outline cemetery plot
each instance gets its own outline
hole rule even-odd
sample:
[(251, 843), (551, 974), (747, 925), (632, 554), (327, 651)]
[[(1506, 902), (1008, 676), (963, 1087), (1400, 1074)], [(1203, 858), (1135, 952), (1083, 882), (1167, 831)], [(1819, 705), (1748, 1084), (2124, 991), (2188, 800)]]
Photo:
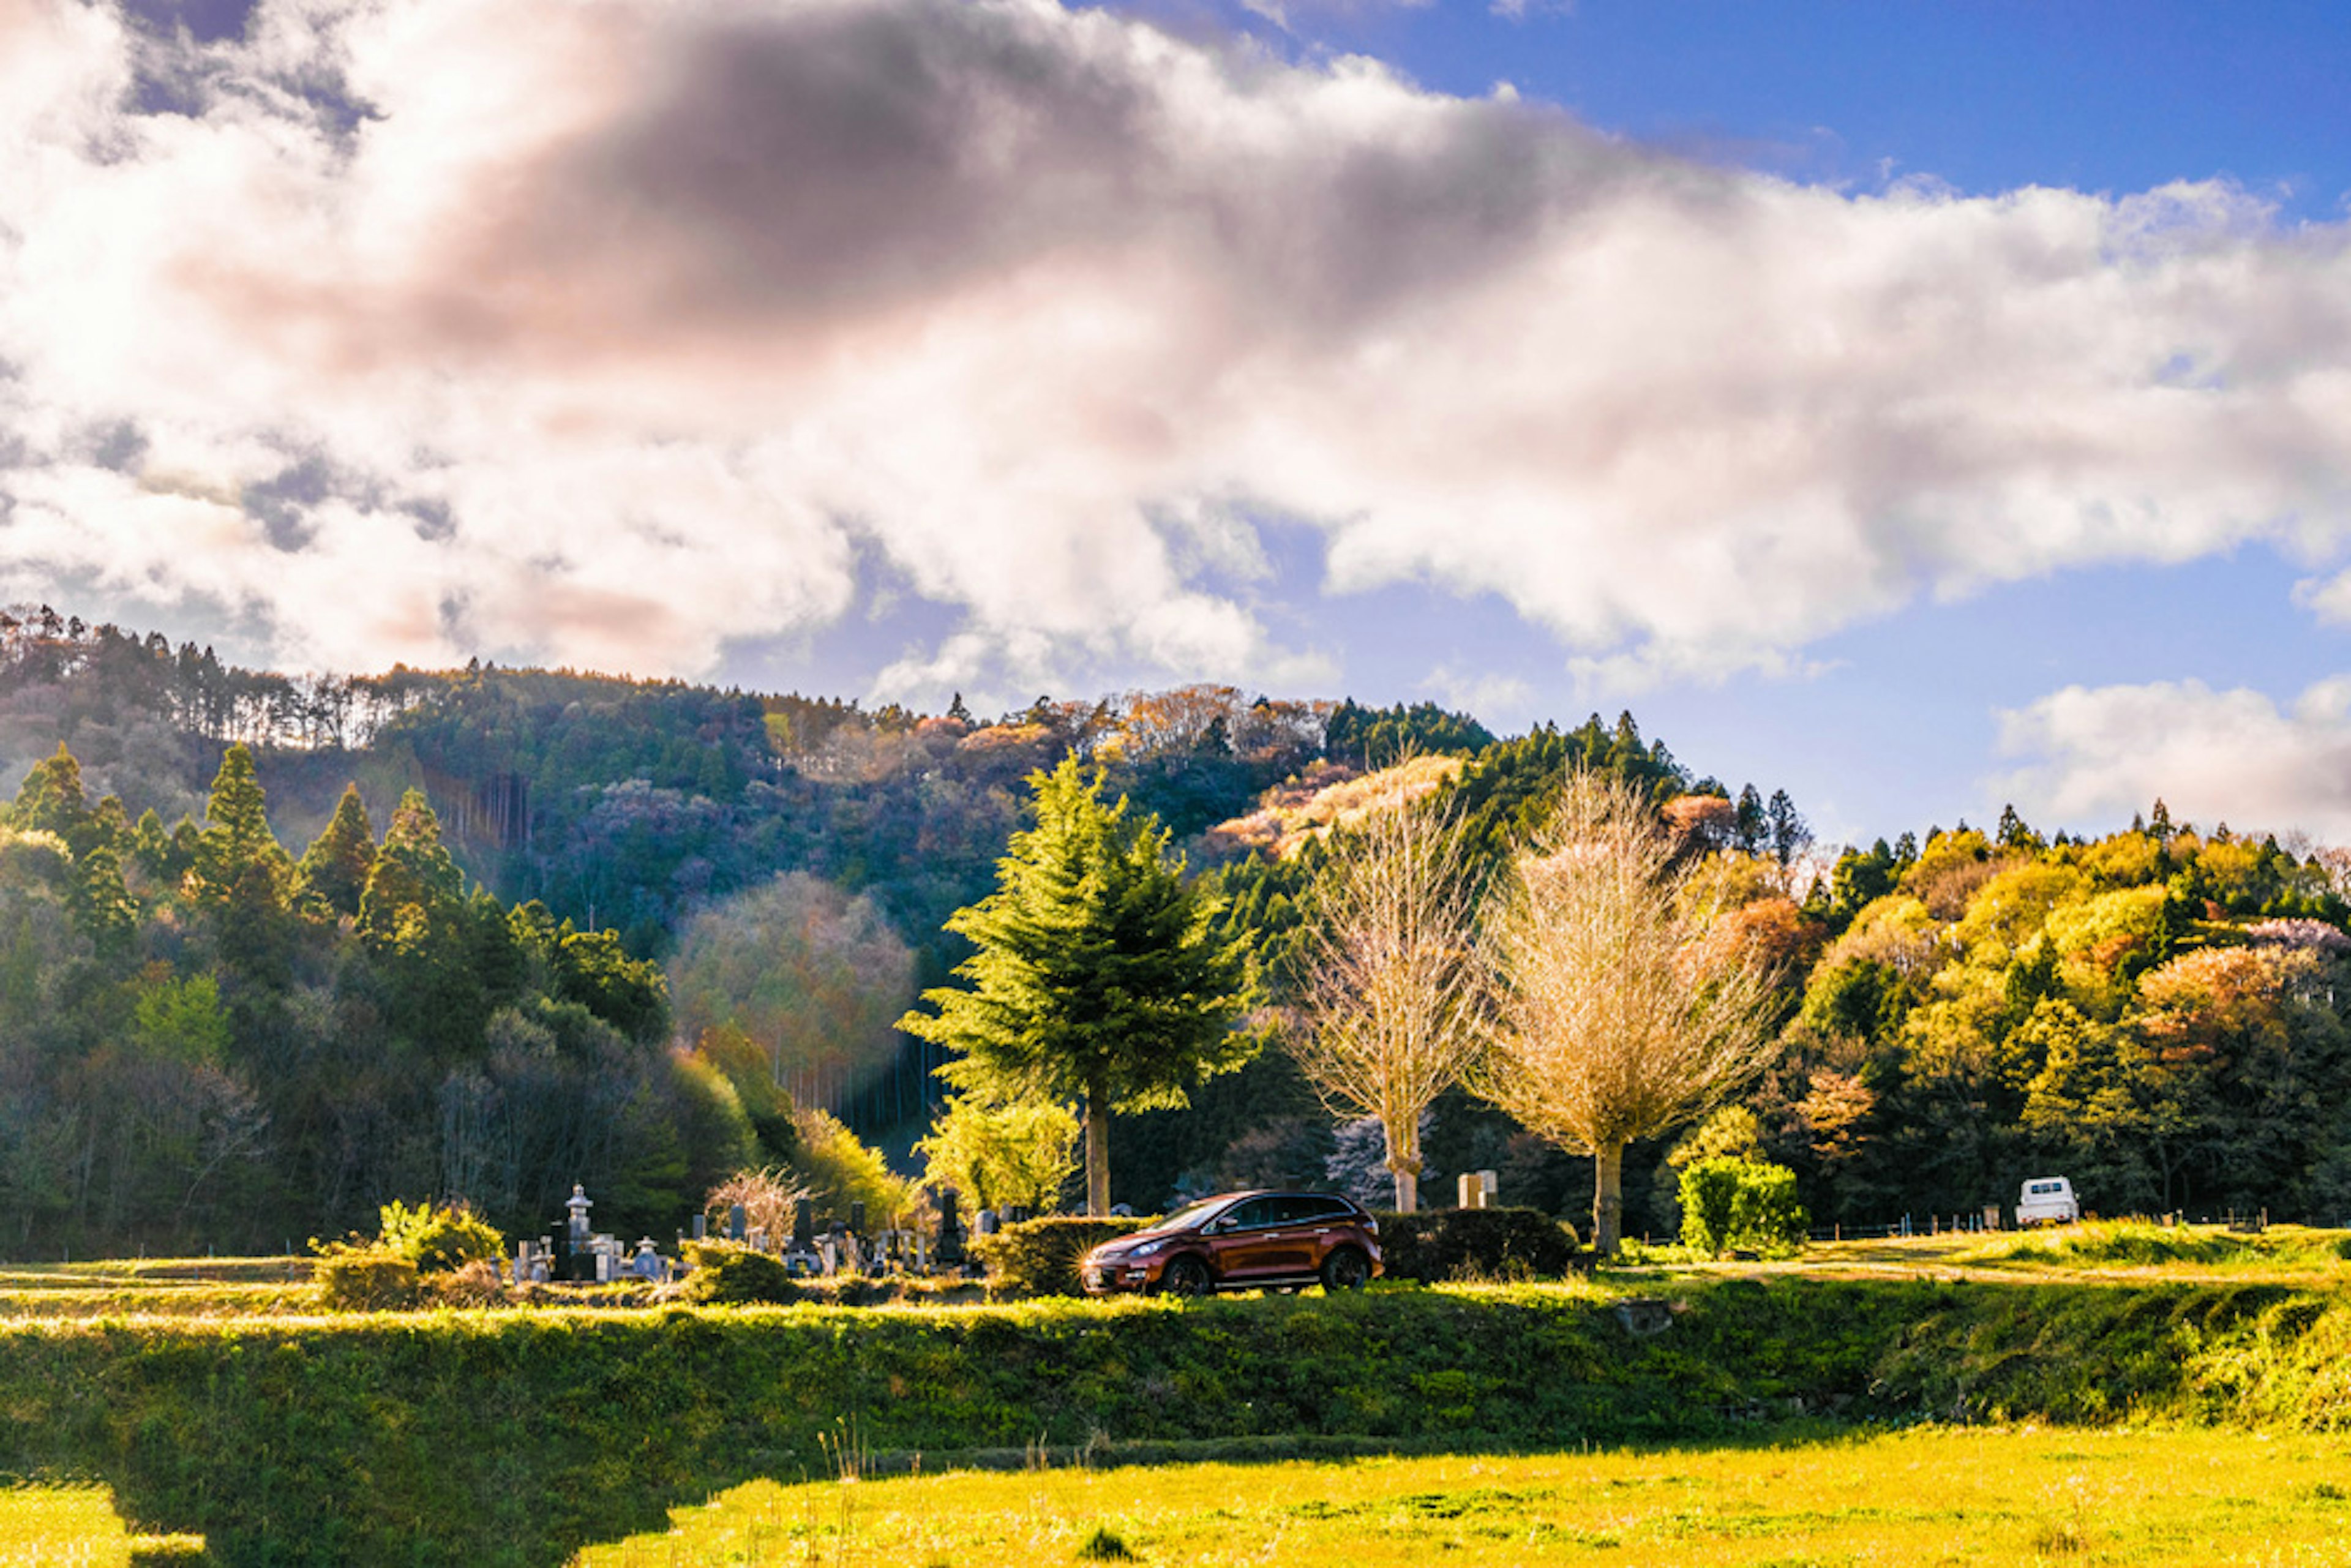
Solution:
[(675, 1511), (672, 1530), (587, 1549), (573, 1568), (897, 1562), (942, 1568), (1111, 1560), (1202, 1565), (1345, 1561), (1352, 1568), (1405, 1568), (1405, 1564), (1641, 1563), (1646, 1568), (1761, 1568), (1764, 1564), (1880, 1563), (1963, 1565), (2060, 1562), (2119, 1565), (2180, 1563), (2339, 1563), (2351, 1559), (2351, 1441), (2210, 1430), (1919, 1429), (1750, 1447), (1534, 1457), (1388, 1458), (1336, 1463), (1041, 1471), (742, 1486), (703, 1507)]

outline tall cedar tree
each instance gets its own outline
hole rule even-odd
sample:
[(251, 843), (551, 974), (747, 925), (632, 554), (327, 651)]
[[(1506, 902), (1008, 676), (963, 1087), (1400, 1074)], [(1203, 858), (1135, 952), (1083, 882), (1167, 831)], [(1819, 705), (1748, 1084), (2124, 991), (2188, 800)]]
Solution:
[(347, 784), (329, 822), (306, 851), (296, 868), (295, 894), (298, 906), (315, 918), (331, 921), (342, 916), (358, 917), (366, 886), (377, 855), (373, 828), (355, 784)]
[(485, 998), (473, 967), (462, 873), (441, 841), (438, 821), (422, 792), (413, 789), (402, 795), (371, 868), (360, 902), (358, 926), (388, 982), (388, 1015), (397, 1030), (438, 1054), (463, 1049), (478, 1034)]
[(268, 824), (265, 798), (250, 752), (241, 744), (228, 747), (207, 800), (208, 826), (198, 835), (190, 878), (196, 904), (208, 914), (220, 957), (231, 967), (258, 981), (277, 979), (287, 961), (287, 912), (293, 865)]
[(1052, 773), (1031, 776), (1037, 826), (1014, 835), (998, 865), (997, 892), (946, 922), (979, 949), (955, 971), (968, 984), (924, 993), (935, 1013), (909, 1012), (900, 1027), (963, 1055), (945, 1074), (960, 1086), (1008, 1099), (1035, 1095), (1083, 1102), (1089, 1213), (1105, 1215), (1109, 1207), (1109, 1119), (1111, 1113), (1183, 1108), (1189, 1086), (1247, 1061), (1257, 1042), (1235, 1030), (1248, 975), (1244, 944), (1214, 936), (1218, 901), (1187, 883), (1155, 818), (1132, 816), (1125, 798), (1106, 806), (1101, 779), (1067, 757)]

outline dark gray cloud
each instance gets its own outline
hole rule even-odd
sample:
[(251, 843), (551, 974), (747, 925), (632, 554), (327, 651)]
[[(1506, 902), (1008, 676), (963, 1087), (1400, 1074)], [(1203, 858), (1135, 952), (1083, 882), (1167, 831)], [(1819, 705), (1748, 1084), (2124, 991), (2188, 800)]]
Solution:
[[(662, 322), (773, 320), (826, 326), (937, 301), (1055, 256), (1091, 260), (1143, 251), (1183, 262), (1214, 309), (1254, 330), (1343, 330), (1424, 295), (1493, 275), (1629, 180), (1670, 179), (1690, 198), (1735, 201), (1736, 181), (1606, 141), (1555, 111), (1510, 100), (1419, 99), (1403, 122), (1285, 137), (1268, 124), (1218, 127), (1186, 99), (1213, 92), (1275, 116), (1296, 73), (1242, 44), (1179, 47), (1130, 22), (958, 0), (877, 0), (877, 4), (705, 7), (630, 43), (635, 81), (619, 113), (518, 164), (493, 169), (463, 252), (469, 277), (519, 300), (535, 279), (599, 275), (602, 304)], [(466, 336), (497, 332), (497, 320), (444, 298), (437, 318)]]

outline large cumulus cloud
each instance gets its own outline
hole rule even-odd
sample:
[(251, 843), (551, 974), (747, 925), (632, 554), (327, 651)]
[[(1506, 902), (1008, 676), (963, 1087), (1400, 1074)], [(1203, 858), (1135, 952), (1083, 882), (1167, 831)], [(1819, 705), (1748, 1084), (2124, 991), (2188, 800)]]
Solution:
[(1257, 527), (1279, 517), (1321, 531), (1332, 592), (1410, 580), (1502, 600), (1586, 669), (1632, 675), (1782, 665), (1819, 636), (1914, 599), (2103, 560), (2180, 560), (2261, 538), (2325, 550), (2344, 533), (2351, 389), (2351, 261), (2341, 225), (2289, 229), (2233, 189), (2195, 184), (2117, 199), (2051, 189), (1970, 198), (1920, 185), (1855, 194), (1698, 165), (1607, 138), (1538, 105), (1432, 95), (1364, 60), (1301, 65), (1031, 0), (265, 0), (243, 40), (199, 47), (67, 0), (0, 0), (1, 84), (0, 177), (0, 592), (69, 580), (127, 601), (217, 602), (273, 627), (282, 657), (350, 665), (485, 652), (647, 670), (707, 670), (730, 639), (819, 627), (850, 612), (866, 553), (963, 621), (885, 680), (1025, 686), (1117, 664), (1276, 683), (1328, 670), (1269, 632)]

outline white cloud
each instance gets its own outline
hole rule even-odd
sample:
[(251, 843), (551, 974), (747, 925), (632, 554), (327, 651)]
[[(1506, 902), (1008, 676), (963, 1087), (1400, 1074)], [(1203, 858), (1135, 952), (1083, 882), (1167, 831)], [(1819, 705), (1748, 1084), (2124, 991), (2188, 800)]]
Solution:
[[(1072, 690), (1111, 666), (1267, 684), (1328, 665), (1267, 631), (1265, 517), (1321, 529), (1335, 592), (1409, 581), (1501, 601), (1552, 634), (1583, 676), (1614, 682), (1798, 668), (1814, 639), (1916, 600), (2105, 561), (2189, 559), (2258, 538), (2335, 549), (2351, 517), (2351, 255), (2345, 225), (2289, 229), (2232, 189), (2186, 185), (2119, 200), (2048, 189), (1973, 199), (1920, 184), (1859, 197), (1687, 162), (1601, 136), (1540, 105), (1430, 94), (1360, 58), (1298, 66), (1033, 0), (266, 0), (246, 41), (194, 48), (150, 41), (71, 0), (0, 2), (0, 597), (89, 579), (123, 604), (214, 603), (274, 627), (280, 658), (345, 666), (491, 653), (651, 671), (707, 670), (728, 642), (828, 625), (855, 602), (861, 549), (966, 624), (881, 677), (920, 701), (922, 680)], [(130, 113), (135, 73), (168, 76), (198, 113)]]
[(2217, 692), (2196, 681), (2088, 688), (2072, 685), (2001, 716), (2002, 750), (2029, 759), (2025, 767), (1993, 782), (2030, 820), (2074, 826), (2115, 825), (2162, 798), (2174, 821), (2192, 821), (2208, 830), (2222, 821), (2237, 831), (2300, 830), (2334, 841), (2351, 841), (2351, 674), (2315, 683), (2285, 709), (2264, 694), (2242, 688)]
[(1434, 695), (1446, 707), (1473, 715), (1489, 725), (1504, 725), (1531, 716), (1535, 698), (1534, 689), (1524, 680), (1504, 674), (1456, 669), (1452, 664), (1440, 664), (1418, 684), (1421, 690)]

